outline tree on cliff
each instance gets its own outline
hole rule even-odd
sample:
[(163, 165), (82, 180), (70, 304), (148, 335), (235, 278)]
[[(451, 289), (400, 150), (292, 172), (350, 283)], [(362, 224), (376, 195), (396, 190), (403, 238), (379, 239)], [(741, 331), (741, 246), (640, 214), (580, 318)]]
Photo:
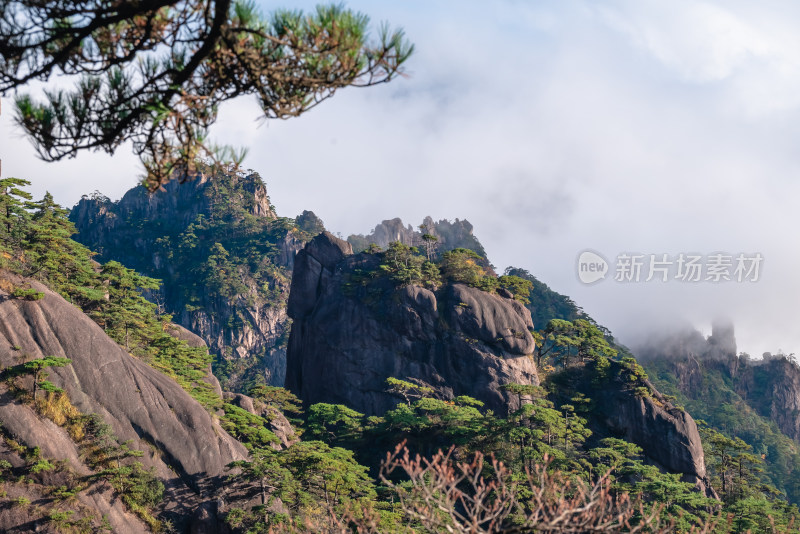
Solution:
[(4, 369), (3, 376), (8, 379), (12, 379), (21, 376), (32, 376), (32, 392), (34, 403), (36, 400), (40, 390), (56, 392), (62, 391), (46, 379), (50, 375), (44, 370), (51, 367), (63, 367), (71, 363), (70, 359), (62, 357), (47, 356), (43, 358), (39, 358)]
[(28, 204), (32, 197), (30, 193), (24, 190), (25, 186), (30, 185), (29, 181), (16, 178), (0, 179), (0, 266), (4, 265), (12, 256), (23, 239), (24, 230), (29, 218), (29, 214), (27, 210)]
[(572, 322), (560, 319), (552, 319), (543, 330), (534, 334), (537, 344), (535, 354), (537, 365), (541, 367), (543, 358), (549, 358), (555, 363), (560, 363), (566, 367), (573, 356), (580, 361), (594, 360), (614, 357), (617, 353), (608, 343), (602, 331), (590, 321), (582, 319), (577, 319)]
[(92, 301), (97, 303), (105, 301), (105, 289), (96, 288), (96, 274), (91, 260), (92, 254), (86, 247), (72, 240), (70, 236), (75, 233), (75, 226), (68, 218), (68, 211), (55, 203), (51, 194), (47, 192), (42, 200), (29, 203), (29, 207), (34, 210), (26, 230), (23, 244), (25, 265), (23, 274), (47, 283), (57, 291), (69, 295), (69, 300), (73, 303), (87, 304)]
[(173, 171), (194, 172), (198, 160), (239, 162), (244, 153), (211, 144), (206, 136), (222, 103), (240, 95), (256, 95), (266, 118), (287, 118), (300, 115), (347, 86), (369, 86), (388, 81), (400, 75), (413, 48), (400, 31), (381, 26), (376, 40), (368, 39), (369, 17), (336, 5), (319, 7), (308, 16), (297, 10), (277, 10), (268, 17), (260, 16), (253, 2), (236, 0), (151, 0), (139, 2), (112, 2), (108, 0), (53, 1), (15, 0), (0, 3), (0, 95), (5, 95), (34, 81), (47, 82), (54, 73), (76, 77), (74, 89), (46, 88), (44, 102), (38, 102), (25, 93), (16, 97), (17, 120), (31, 138), (40, 157), (51, 162), (73, 156), (83, 150), (103, 150), (111, 154), (125, 141), (132, 140), (134, 150), (145, 165), (145, 184), (154, 189), (169, 180)]

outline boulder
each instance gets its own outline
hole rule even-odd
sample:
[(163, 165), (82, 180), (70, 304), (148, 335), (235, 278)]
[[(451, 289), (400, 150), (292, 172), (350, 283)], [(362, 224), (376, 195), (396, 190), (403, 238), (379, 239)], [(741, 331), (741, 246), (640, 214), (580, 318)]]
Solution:
[(501, 388), (508, 383), (539, 384), (532, 356), (535, 345), (531, 334), (532, 324), (529, 311), (518, 302), (460, 284), (449, 285), (436, 292), (414, 285), (396, 288), (390, 284), (377, 296), (354, 294), (349, 290), (351, 277), (359, 269), (375, 269), (374, 256), (367, 254), (353, 255), (349, 244), (327, 233), (316, 237), (299, 253), (295, 262), (288, 312), (293, 321), (287, 356), (287, 387), (307, 404), (321, 402), (340, 403), (367, 414), (380, 414), (396, 405), (399, 399), (385, 392), (387, 378), (415, 379), (433, 388), (436, 396), (446, 399), (466, 394), (484, 402), (487, 407), (503, 414), (516, 408), (519, 400)]

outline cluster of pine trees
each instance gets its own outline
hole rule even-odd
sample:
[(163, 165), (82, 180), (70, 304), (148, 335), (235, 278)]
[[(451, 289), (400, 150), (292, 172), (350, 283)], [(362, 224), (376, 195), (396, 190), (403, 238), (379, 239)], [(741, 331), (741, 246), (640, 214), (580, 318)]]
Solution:
[[(484, 513), (491, 505), (503, 508), (502, 523), (482, 522), (477, 532), (499, 532), (514, 525), (526, 525), (544, 510), (574, 502), (598, 515), (584, 520), (605, 520), (594, 499), (600, 494), (623, 522), (620, 530), (681, 531), (703, 528), (724, 532), (771, 532), (786, 529), (798, 511), (762, 480), (762, 459), (741, 442), (712, 431), (707, 431), (708, 466), (723, 501), (708, 500), (687, 483), (648, 464), (639, 447), (596, 431), (593, 395), (614, 383), (640, 395), (649, 395), (645, 371), (631, 358), (619, 353), (603, 331), (589, 319), (553, 319), (538, 334), (540, 367), (544, 369), (542, 386), (509, 385), (509, 392), (530, 401), (511, 413), (497, 415), (466, 395), (450, 401), (433, 397), (432, 390), (401, 377), (388, 379), (386, 389), (398, 397), (398, 405), (381, 416), (367, 417), (343, 405), (315, 404), (303, 411), (295, 397), (281, 388), (257, 386), (249, 392), (257, 402), (286, 413), (302, 439), (286, 448), (277, 447), (278, 439), (270, 430), (268, 417), (255, 415), (222, 400), (204, 380), (210, 363), (207, 351), (190, 347), (166, 333), (171, 318), (141, 296), (143, 291), (156, 289), (160, 283), (112, 261), (100, 266), (87, 248), (69, 239), (74, 231), (65, 211), (48, 195), (33, 202), (24, 180), (9, 178), (0, 181), (0, 267), (48, 285), (86, 313), (127, 351), (173, 378), (212, 413), (220, 414), (223, 427), (248, 447), (252, 458), (232, 465), (231, 483), (244, 487), (248, 496), (261, 497), (259, 506), (233, 504), (225, 517), (235, 532), (305, 531), (306, 526), (325, 532), (358, 528), (380, 532), (435, 532), (443, 522), (457, 526), (461, 512)], [(532, 283), (517, 275), (495, 276), (484, 258), (463, 249), (447, 252), (434, 262), (410, 247), (394, 244), (386, 251), (372, 251), (380, 256), (375, 275), (364, 274), (365, 281), (384, 276), (399, 284), (426, 284), (459, 281), (490, 291), (507, 290), (524, 302), (531, 296)], [(444, 474), (472, 465), (473, 485), (455, 484), (465, 496), (450, 516), (433, 519), (419, 514), (429, 500), (441, 497), (439, 490), (426, 493), (427, 483), (453, 484)], [(414, 459), (385, 461), (385, 453), (398, 446), (438, 464), (442, 477), (415, 478)], [(558, 480), (562, 491), (543, 496), (527, 473), (539, 473), (539, 482)], [(114, 475), (142, 476), (131, 463), (119, 462), (106, 468), (113, 483)], [(42, 296), (31, 287), (14, 287), (13, 298), (36, 299)], [(477, 509), (464, 504), (488, 486), (494, 488)], [(146, 492), (147, 507), (157, 508), (158, 491)], [(401, 465), (406, 471), (388, 471), (386, 465)], [(447, 456), (436, 456), (439, 450), (451, 450)], [(626, 495), (637, 495), (634, 507)], [(136, 455), (121, 449), (123, 458)]]

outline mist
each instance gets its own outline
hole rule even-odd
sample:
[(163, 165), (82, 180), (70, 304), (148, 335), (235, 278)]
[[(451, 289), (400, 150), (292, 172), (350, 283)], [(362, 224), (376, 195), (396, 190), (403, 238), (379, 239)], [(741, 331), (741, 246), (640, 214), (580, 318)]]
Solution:
[[(211, 135), (219, 141), (251, 148), (244, 165), (261, 173), (280, 215), (291, 216), (313, 209), (333, 232), (366, 234), (381, 220), (398, 217), (415, 226), (425, 217), (469, 220), (498, 270), (511, 265), (527, 269), (558, 292), (567, 294), (624, 343), (634, 345), (653, 333), (688, 323), (708, 336), (712, 319), (724, 314), (735, 324), (738, 349), (757, 356), (766, 351), (798, 352), (800, 332), (796, 327), (800, 252), (793, 238), (800, 219), (796, 206), (800, 191), (800, 35), (800, 6), (790, 2), (671, 2), (628, 1), (498, 2), (363, 2), (348, 2), (348, 6), (404, 28), (416, 46), (407, 77), (376, 88), (344, 90), (302, 118), (263, 123), (254, 100), (240, 99), (225, 106)], [(137, 183), (140, 166), (125, 146), (114, 155), (90, 154), (64, 162), (43, 164), (13, 127), (9, 105), (0, 119), (4, 176), (29, 178), (38, 197), (47, 189), (67, 207), (95, 189), (115, 199)], [(612, 276), (588, 286), (576, 277), (576, 257), (588, 248), (613, 261), (619, 254), (760, 253), (764, 258), (758, 282), (615, 282)], [(298, 2), (297, 7), (312, 8), (313, 2)]]

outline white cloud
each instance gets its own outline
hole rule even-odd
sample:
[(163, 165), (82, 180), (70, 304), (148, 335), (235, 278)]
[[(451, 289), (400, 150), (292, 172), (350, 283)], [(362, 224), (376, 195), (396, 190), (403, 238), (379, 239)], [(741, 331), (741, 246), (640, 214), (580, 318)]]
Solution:
[(667, 79), (673, 76), (688, 84), (717, 84), (721, 104), (728, 113), (754, 117), (796, 108), (800, 103), (800, 59), (797, 53), (800, 41), (795, 25), (798, 15), (796, 8), (786, 1), (756, 4), (739, 2), (699, 2), (692, 0), (668, 2), (622, 0), (594, 7), (600, 20), (628, 37), (634, 46), (657, 61), (668, 72)]
[(771, 44), (769, 38), (750, 23), (735, 14), (727, 7), (713, 3), (682, 0), (668, 2), (640, 1), (618, 2), (613, 8), (602, 4), (597, 10), (609, 24), (629, 35), (633, 42), (688, 82), (700, 83), (724, 80), (751, 61), (758, 61), (775, 55), (776, 50)]
[[(511, 264), (529, 269), (555, 289), (568, 294), (625, 340), (682, 318), (704, 325), (724, 313), (736, 322), (742, 348), (756, 354), (766, 350), (798, 351), (800, 342), (794, 301), (800, 293), (800, 251), (793, 245), (799, 224), (800, 164), (797, 147), (800, 136), (800, 44), (795, 29), (800, 23), (800, 8), (789, 2), (652, 2), (640, 0), (598, 2), (361, 2), (349, 5), (403, 27), (417, 46), (409, 78), (366, 90), (345, 90), (303, 118), (257, 126), (258, 109), (251, 100), (238, 100), (224, 107), (213, 134), (221, 141), (251, 147), (246, 164), (263, 174), (279, 213), (290, 217), (307, 208), (316, 211), (333, 231), (366, 233), (380, 220), (398, 216), (415, 225), (425, 216), (469, 219), (498, 268)], [(714, 252), (761, 252), (766, 256), (762, 281), (751, 285), (616, 284), (608, 281), (586, 288), (573, 274), (576, 254), (587, 247), (611, 257), (626, 250), (645, 253)], [(140, 168), (124, 148), (113, 158), (95, 154), (50, 166), (35, 161), (26, 141), (9, 139), (8, 114), (0, 117), (4, 174), (28, 175), (67, 205), (96, 188), (116, 199), (135, 181)]]

